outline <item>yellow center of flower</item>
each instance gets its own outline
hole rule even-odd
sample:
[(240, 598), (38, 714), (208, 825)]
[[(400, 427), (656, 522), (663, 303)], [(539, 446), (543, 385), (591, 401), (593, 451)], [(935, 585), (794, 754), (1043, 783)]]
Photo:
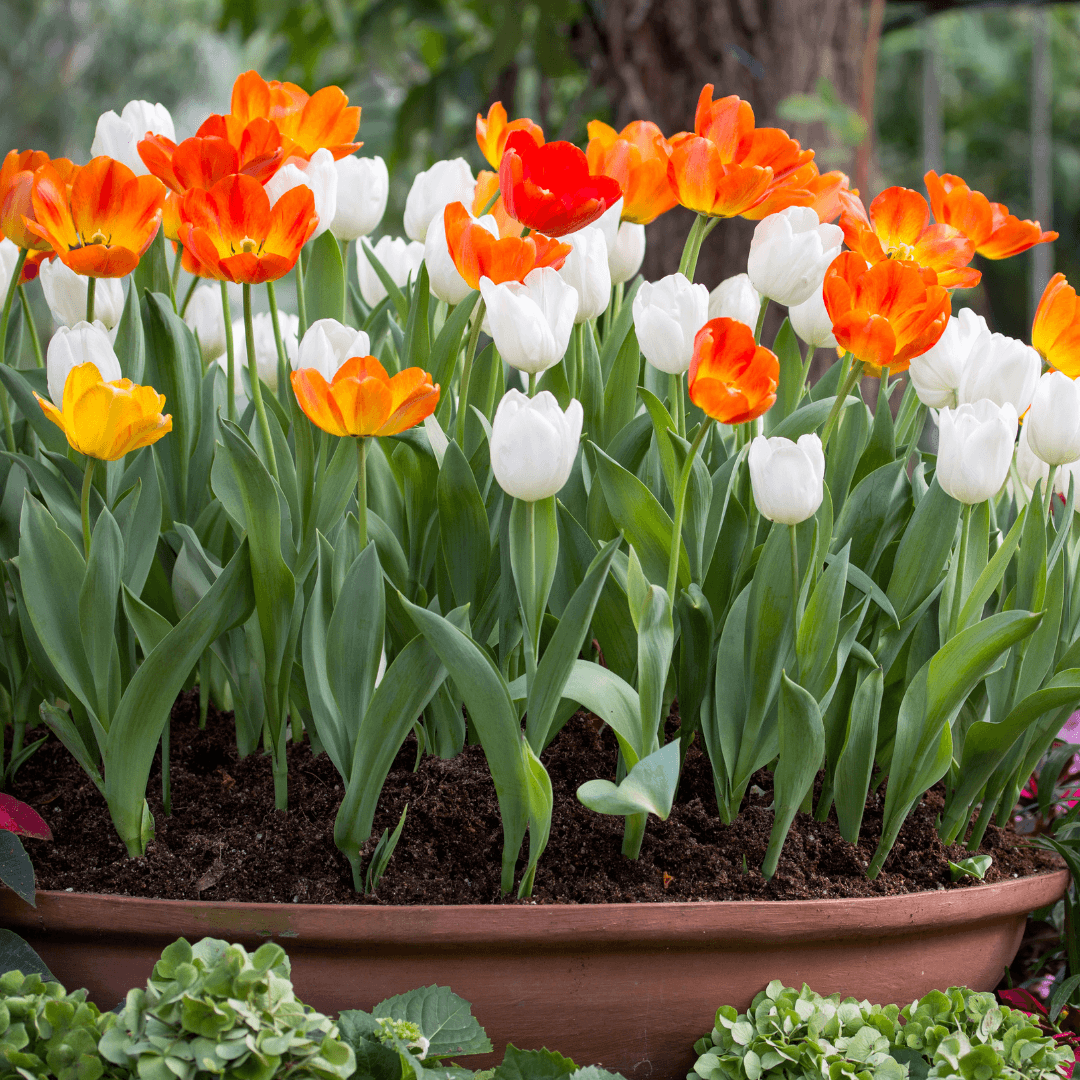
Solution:
[(906, 261), (915, 261), (914, 249), (913, 245), (898, 242), (893, 245), (890, 254), (895, 258)]
[(252, 253), (257, 251), (259, 246), (258, 241), (246, 237), (241, 241), (240, 250), (243, 253)]
[(109, 239), (103, 232), (99, 230), (89, 237), (85, 242), (86, 245), (108, 245)]

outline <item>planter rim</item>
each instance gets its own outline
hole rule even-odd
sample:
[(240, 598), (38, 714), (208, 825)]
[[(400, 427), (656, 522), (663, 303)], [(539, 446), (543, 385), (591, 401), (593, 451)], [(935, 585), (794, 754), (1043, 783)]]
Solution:
[(235, 936), (297, 938), (297, 945), (354, 944), (372, 948), (469, 948), (521, 946), (608, 950), (629, 944), (658, 948), (696, 944), (715, 938), (774, 944), (846, 939), (851, 940), (941, 933), (958, 924), (968, 925), (1034, 910), (1058, 899), (1067, 885), (1068, 871), (1063, 869), (990, 884), (881, 897), (778, 901), (694, 901), (603, 904), (455, 905), (344, 905), (166, 900), (99, 894), (38, 891), (36, 910), (21, 904), (6, 889), (0, 897), (0, 918), (4, 925), (48, 930), (59, 934), (95, 931), (103, 935)]

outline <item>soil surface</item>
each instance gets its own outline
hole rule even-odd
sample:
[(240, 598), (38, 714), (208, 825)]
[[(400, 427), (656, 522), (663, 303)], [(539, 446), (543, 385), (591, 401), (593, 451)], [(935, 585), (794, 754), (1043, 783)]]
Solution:
[[(171, 737), (172, 815), (162, 812), (158, 763), (151, 774), (149, 801), (158, 832), (143, 858), (129, 859), (114, 830), (104, 800), (67, 751), (52, 737), (21, 767), (10, 792), (35, 808), (51, 826), (54, 841), (25, 840), (42, 889), (166, 898), (266, 902), (407, 904), (520, 903), (499, 896), (502, 832), (494, 789), (481, 747), (469, 746), (453, 760), (425, 756), (415, 770), (416, 744), (411, 734), (387, 779), (366, 857), (385, 827), (393, 830), (406, 803), (409, 809), (401, 840), (375, 895), (360, 898), (353, 890), (349, 863), (333, 844), (333, 823), (344, 787), (327, 755), (313, 756), (306, 742), (288, 750), (290, 812), (275, 811), (269, 759), (259, 753), (238, 759), (230, 715), (211, 711), (206, 729), (199, 731), (197, 694), (186, 694), (173, 707)], [(574, 717), (543, 756), (555, 792), (551, 838), (536, 875), (533, 903), (600, 903), (638, 901), (767, 900), (873, 896), (972, 886), (974, 878), (952, 884), (947, 863), (969, 854), (962, 846), (943, 846), (933, 826), (944, 802), (941, 790), (931, 791), (907, 821), (881, 875), (871, 883), (863, 874), (879, 835), (884, 793), (871, 794), (858, 846), (841, 839), (834, 816), (822, 823), (798, 813), (772, 881), (759, 874), (773, 820), (770, 772), (758, 773), (736, 821), (727, 827), (718, 818), (708, 757), (692, 744), (675, 805), (666, 823), (650, 818), (638, 861), (621, 856), (622, 818), (598, 815), (575, 800), (575, 789), (590, 778), (614, 779), (617, 748), (613, 734), (584, 712)], [(994, 856), (987, 882), (1057, 869), (1056, 857), (1024, 845), (1013, 832), (990, 826), (981, 850)]]

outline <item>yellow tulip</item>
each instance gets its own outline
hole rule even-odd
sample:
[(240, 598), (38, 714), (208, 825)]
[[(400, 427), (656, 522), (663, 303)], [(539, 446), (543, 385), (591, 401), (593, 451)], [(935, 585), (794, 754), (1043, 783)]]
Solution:
[(137, 386), (127, 379), (105, 382), (95, 363), (89, 362), (71, 369), (65, 384), (61, 411), (39, 395), (35, 395), (45, 415), (64, 432), (72, 448), (89, 457), (101, 460), (116, 460), (128, 453), (153, 443), (172, 430), (172, 417), (161, 413), (166, 398), (149, 386)]

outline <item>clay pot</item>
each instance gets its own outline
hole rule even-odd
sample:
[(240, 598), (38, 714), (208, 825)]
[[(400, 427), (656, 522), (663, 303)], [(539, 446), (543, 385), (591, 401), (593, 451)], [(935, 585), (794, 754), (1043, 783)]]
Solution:
[(100, 1007), (112, 1008), (132, 986), (143, 985), (163, 947), (176, 938), (223, 937), (251, 948), (273, 938), (289, 952), (297, 996), (323, 1012), (372, 1007), (388, 996), (431, 983), (448, 986), (472, 1003), (498, 1054), (462, 1062), (471, 1068), (489, 1067), (500, 1060), (504, 1046), (556, 1049), (581, 1065), (601, 1064), (633, 1080), (677, 1080), (694, 1064), (693, 1043), (713, 1027), (715, 1009), (726, 1002), (743, 1010), (770, 979), (881, 1003), (907, 1003), (932, 989), (962, 984), (981, 990), (993, 989), (1018, 949), (1028, 912), (1061, 898), (1069, 881), (1065, 870), (994, 884), (878, 898), (812, 901), (473, 906), (363, 906), (192, 902), (39, 891), (36, 911), (5, 890), (0, 895), (0, 923), (24, 935), (68, 989), (85, 986)]

